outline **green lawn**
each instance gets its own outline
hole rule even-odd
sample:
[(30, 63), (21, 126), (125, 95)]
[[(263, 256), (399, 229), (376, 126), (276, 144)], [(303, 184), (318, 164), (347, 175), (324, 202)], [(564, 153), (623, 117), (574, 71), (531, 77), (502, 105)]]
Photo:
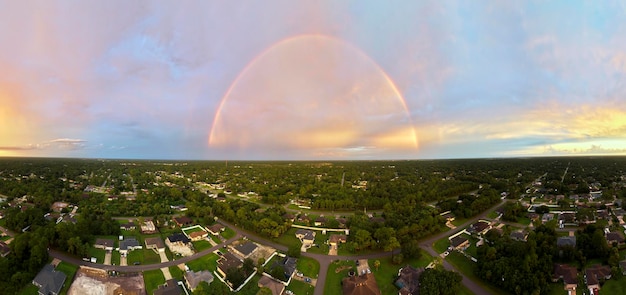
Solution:
[[(564, 286), (562, 282), (558, 282), (556, 283), (552, 283), (549, 285), (550, 287), (549, 291), (548, 289), (548, 294), (553, 295), (566, 295), (567, 293), (567, 291), (565, 291)], [(613, 293), (606, 293), (609, 294), (615, 294)]]
[(93, 245), (91, 248), (90, 246), (89, 253), (88, 251), (90, 257), (94, 257), (97, 259), (97, 263), (103, 263), (104, 261), (105, 254), (106, 252), (104, 251), (106, 250), (94, 248)]
[[(343, 295), (341, 284), (343, 278), (347, 277), (348, 273), (350, 269), (356, 272), (356, 266), (354, 260), (350, 260), (346, 261), (341, 259), (340, 261), (336, 261), (330, 264), (328, 272), (325, 286), (324, 290), (324, 294), (329, 295)], [(337, 271), (338, 269), (342, 269), (338, 272)]]
[(78, 266), (64, 262), (60, 262), (56, 268), (57, 271), (60, 271), (64, 273), (67, 277), (63, 287), (60, 294), (67, 294), (67, 293), (76, 273), (78, 269)]
[(303, 274), (303, 275), (308, 277), (317, 278), (319, 273), (320, 267), (319, 262), (316, 260), (312, 258), (304, 257), (300, 256), (302, 257), (298, 258), (297, 265), (297, 270)]
[(320, 231), (316, 231), (316, 233), (314, 243), (318, 246), (307, 249), (307, 252), (319, 254), (328, 254), (329, 249), (329, 245), (327, 244), (326, 243), (328, 239), (329, 234), (323, 235), (322, 235)]
[(29, 284), (22, 288), (17, 294), (20, 295), (37, 295), (38, 293), (38, 287), (37, 287), (31, 283), (29, 283)]
[(159, 255), (152, 250), (144, 249), (139, 250), (134, 250), (129, 252), (127, 256), (127, 261), (128, 265), (132, 265), (136, 262), (145, 265), (153, 264), (157, 264), (161, 262)]
[(519, 217), (517, 220), (518, 224), (519, 223), (527, 226), (530, 225), (531, 221), (532, 220), (526, 217)]
[(222, 237), (226, 238), (224, 239), (229, 239), (235, 236), (235, 231), (227, 227), (226, 227), (224, 231), (220, 233)]
[(487, 216), (487, 218), (492, 219), (493, 219), (497, 218), (499, 214), (497, 212), (493, 211), (491, 211)]
[(284, 245), (288, 247), (292, 246), (299, 245), (301, 244), (300, 239), (296, 238), (295, 234), (297, 230), (296, 228), (291, 228), (279, 237), (272, 240), (280, 244)]
[(158, 287), (159, 286), (164, 284), (165, 282), (165, 278), (161, 270), (157, 269), (158, 270), (154, 270), (146, 271), (143, 273), (144, 277), (145, 287), (148, 294), (152, 294)]
[(219, 258), (218, 254), (212, 253), (204, 256), (194, 260), (187, 263), (187, 265), (191, 270), (196, 271), (200, 271), (204, 270), (215, 271), (217, 268), (217, 261)]
[(507, 294), (505, 291), (499, 290), (494, 287), (489, 285), (480, 279), (476, 274), (477, 268), (476, 264), (467, 258), (462, 254), (456, 251), (452, 251), (446, 258), (450, 264), (454, 265), (459, 271), (479, 285), (485, 289), (493, 294)]
[(192, 242), (193, 245), (196, 252), (200, 252), (206, 249), (208, 249), (212, 247), (212, 246), (209, 241), (203, 240), (198, 241)]
[(466, 222), (467, 222), (468, 219), (466, 218), (454, 218), (456, 219), (451, 222), (451, 223), (456, 226), (458, 227), (459, 226)]
[[(391, 257), (387, 257), (378, 259), (372, 259), (368, 260), (368, 264), (375, 277), (382, 294), (397, 294), (398, 288), (393, 284), (397, 276), (399, 269), (407, 265), (410, 265), (414, 267), (425, 267), (434, 259), (422, 250), (422, 258), (406, 260), (400, 264), (393, 264)], [(376, 260), (380, 261), (380, 266), (376, 270), (375, 263)]]
[(7, 235), (5, 236), (0, 237), (1, 242), (2, 241), (6, 241), (10, 239), (11, 239), (11, 237)]
[(436, 241), (433, 246), (433, 249), (438, 253), (442, 253), (446, 251), (450, 245), (450, 241), (449, 241), (448, 237), (445, 237), (441, 239)]
[(307, 283), (298, 280), (292, 279), (291, 283), (286, 287), (286, 290), (292, 290), (294, 294), (299, 295), (306, 295), (313, 294), (314, 290), (313, 286)]
[(605, 282), (600, 291), (600, 294), (611, 294), (609, 295), (618, 294), (626, 294), (626, 276), (620, 275), (619, 275)]
[(179, 267), (175, 266), (171, 266), (170, 268), (169, 266), (170, 275), (171, 273), (172, 277), (178, 279), (179, 281), (183, 281), (184, 274), (182, 270)]
[(112, 251), (111, 264), (114, 265), (120, 265), (120, 252), (118, 251)]

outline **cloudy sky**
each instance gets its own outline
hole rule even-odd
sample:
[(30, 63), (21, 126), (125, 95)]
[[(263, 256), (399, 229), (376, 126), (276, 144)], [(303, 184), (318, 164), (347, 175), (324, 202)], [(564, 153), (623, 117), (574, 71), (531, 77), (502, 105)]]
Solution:
[(626, 154), (626, 5), (621, 1), (288, 1), (0, 1), (0, 156), (31, 156), (176, 159), (410, 159), (531, 156), (590, 154)]

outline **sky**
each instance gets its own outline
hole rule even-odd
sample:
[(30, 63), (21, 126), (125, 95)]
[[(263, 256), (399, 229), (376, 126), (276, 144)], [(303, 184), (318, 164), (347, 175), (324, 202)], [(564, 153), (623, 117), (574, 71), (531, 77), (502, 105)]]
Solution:
[(257, 160), (351, 160), (473, 158), (579, 155), (626, 155), (626, 4), (622, 1), (278, 1), (0, 1), (0, 156), (156, 159)]

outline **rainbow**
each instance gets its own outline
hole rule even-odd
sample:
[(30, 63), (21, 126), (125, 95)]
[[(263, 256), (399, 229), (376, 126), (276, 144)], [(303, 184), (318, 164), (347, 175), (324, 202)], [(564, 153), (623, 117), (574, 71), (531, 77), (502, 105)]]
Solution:
[(342, 43), (353, 51), (372, 63), (382, 74), (387, 83), (390, 85), (394, 93), (398, 98), (409, 121), (411, 128), (412, 138), (416, 149), (418, 145), (416, 132), (413, 123), (405, 98), (400, 92), (394, 82), (384, 70), (368, 55), (359, 48), (350, 43), (338, 38), (326, 35), (316, 34), (304, 34), (287, 38), (277, 42), (267, 48), (251, 60), (236, 77), (223, 96), (217, 109), (213, 120), (208, 142), (210, 147), (214, 141), (214, 135), (216, 127), (221, 117), (221, 113), (228, 98), (240, 79), (245, 76), (248, 71), (261, 59), (270, 52), (279, 47), (304, 39), (312, 38), (322, 40), (328, 40)]

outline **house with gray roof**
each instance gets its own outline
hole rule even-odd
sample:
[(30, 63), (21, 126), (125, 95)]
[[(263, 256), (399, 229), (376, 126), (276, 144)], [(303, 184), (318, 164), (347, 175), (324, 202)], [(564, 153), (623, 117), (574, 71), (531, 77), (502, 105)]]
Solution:
[(43, 295), (58, 295), (60, 292), (66, 279), (66, 275), (62, 272), (56, 271), (53, 265), (47, 263), (43, 268), (37, 275), (32, 282), (35, 286), (39, 287), (38, 294)]
[(130, 251), (135, 250), (142, 249), (142, 246), (137, 239), (130, 237), (132, 238), (125, 238), (119, 242), (120, 246), (119, 248), (120, 254), (125, 255)]
[(249, 257), (258, 247), (255, 243), (254, 243), (250, 241), (247, 242), (239, 245), (235, 247), (234, 248), (234, 253), (238, 255), (244, 259)]
[(194, 291), (201, 282), (206, 282), (210, 285), (214, 278), (210, 271), (206, 270), (205, 270), (197, 272), (191, 271), (186, 272), (184, 276), (186, 280), (186, 283), (188, 287), (191, 291)]

